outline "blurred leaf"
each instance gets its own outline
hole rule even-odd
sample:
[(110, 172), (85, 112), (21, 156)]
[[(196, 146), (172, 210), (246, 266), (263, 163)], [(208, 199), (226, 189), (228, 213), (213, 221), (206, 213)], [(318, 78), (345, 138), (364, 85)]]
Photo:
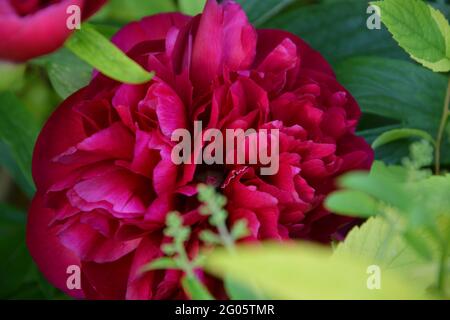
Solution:
[(0, 61), (0, 75), (1, 73), (0, 82), (0, 91), (7, 90), (16, 87), (23, 77), (26, 68), (26, 64), (21, 64), (11, 63), (3, 61)]
[(244, 285), (250, 283), (257, 284), (263, 293), (274, 299), (419, 299), (424, 297), (411, 282), (407, 281), (393, 273), (382, 273), (382, 288), (378, 290), (369, 290), (367, 286), (368, 275), (367, 270), (368, 264), (349, 257), (341, 258), (335, 257), (331, 259), (329, 250), (319, 246), (303, 244), (273, 244), (262, 246), (245, 246), (238, 248), (236, 255), (231, 255), (222, 250), (218, 250), (207, 259), (206, 270), (217, 276), (222, 277), (231, 273), (235, 279)]
[(145, 70), (138, 64), (130, 58), (102, 35), (89, 25), (83, 24), (82, 28), (74, 33), (65, 44), (68, 49), (95, 68), (107, 76), (118, 81), (126, 83), (137, 84), (147, 82), (153, 77), (153, 74)]
[(208, 291), (206, 287), (194, 276), (190, 276), (186, 275), (182, 280), (182, 284), (184, 289), (185, 290), (187, 295), (193, 300), (212, 300), (214, 299)]
[(23, 106), (19, 100), (11, 93), (6, 92), (4, 93), (0, 93), (0, 138), (10, 149), (12, 155), (30, 187), (34, 188), (34, 185), (31, 174), (31, 167), (33, 147), (37, 136), (38, 131), (32, 117)]
[(0, 297), (6, 298), (14, 292), (23, 282), (32, 262), (25, 245), (25, 223), (26, 217), (24, 213), (4, 204), (0, 204), (0, 271)]
[(266, 297), (263, 296), (260, 290), (256, 287), (248, 284), (244, 285), (239, 282), (234, 280), (232, 276), (226, 275), (224, 281), (224, 285), (228, 296), (233, 300), (266, 300)]
[(202, 12), (206, 2), (206, 0), (178, 0), (179, 6), (182, 12), (186, 14), (194, 16)]
[(365, 193), (375, 198), (399, 209), (403, 212), (407, 212), (411, 203), (403, 185), (385, 176), (378, 175), (372, 170), (370, 174), (361, 172), (349, 173), (339, 179), (340, 186), (346, 188)]
[(368, 265), (378, 265), (383, 272), (395, 271), (404, 275), (405, 279), (414, 279), (415, 283), (425, 289), (432, 284), (434, 280), (434, 272), (421, 272), (427, 262), (420, 258), (414, 250), (404, 239), (399, 232), (400, 228), (400, 220), (395, 220), (396, 225), (390, 224), (381, 217), (374, 217), (365, 222), (362, 226), (354, 228), (347, 236), (344, 242), (340, 243), (335, 250), (333, 254), (333, 258), (344, 259), (347, 257), (351, 257), (366, 261)]
[(119, 0), (110, 0), (108, 6), (105, 10), (107, 11), (107, 16), (112, 19), (121, 22), (128, 23), (131, 21), (139, 20), (146, 16), (152, 15), (163, 12), (169, 12), (176, 11), (176, 7), (173, 0), (125, 0), (127, 1)]
[(25, 175), (19, 167), (12, 154), (11, 149), (7, 144), (0, 140), (0, 165), (4, 167), (20, 188), (28, 197), (28, 198), (32, 198), (34, 194), (35, 190), (34, 186), (31, 184)]
[(335, 192), (329, 196), (326, 200), (325, 206), (331, 211), (340, 214), (350, 216), (360, 217), (365, 218), (369, 217), (374, 216), (378, 213), (378, 205), (376, 201), (371, 197), (364, 193), (357, 191), (339, 191)]
[(141, 268), (140, 272), (143, 273), (150, 271), (158, 270), (171, 269), (180, 269), (179, 267), (173, 258), (168, 257), (165, 257), (154, 260)]
[[(266, 0), (262, 1), (258, 0), (237, 0), (237, 2), (241, 4), (242, 7), (246, 12), (250, 21), (257, 26), (258, 26), (268, 21), (281, 11), (296, 0)], [(191, 0), (184, 0), (189, 1)]]
[(401, 268), (412, 265), (416, 265), (423, 262), (417, 256), (406, 244), (400, 236), (397, 229), (401, 226), (392, 226), (381, 217), (374, 217), (365, 222), (362, 226), (353, 228), (344, 241), (337, 246), (332, 257), (348, 256), (349, 255), (355, 258), (358, 258), (372, 264), (377, 264), (384, 269)]
[(410, 54), (413, 59), (436, 72), (445, 72), (450, 71), (450, 26), (441, 12), (428, 5), (423, 0), (386, 0), (373, 2), (373, 3), (381, 8), (381, 19), (393, 35), (394, 39)]
[[(311, 46), (322, 54), (333, 64), (353, 56), (362, 55), (372, 55), (408, 59), (407, 55), (403, 51), (392, 38), (387, 30), (368, 30), (366, 23), (369, 16), (366, 12), (368, 7), (368, 1), (356, 0), (339, 0), (330, 2), (295, 8), (280, 14), (266, 22), (262, 27), (266, 28), (283, 29), (292, 32), (308, 42)], [(262, 1), (255, 1), (260, 7)]]
[(61, 98), (65, 99), (72, 94), (88, 84), (92, 76), (93, 69), (86, 63), (80, 59), (67, 49), (64, 48), (47, 57), (45, 63), (48, 72), (49, 78), (55, 90)]
[[(438, 129), (440, 124), (447, 85), (447, 78), (443, 75), (434, 73), (410, 62), (375, 57), (351, 58), (339, 64), (336, 70), (339, 80), (355, 97), (364, 113), (376, 115), (395, 121), (398, 128), (413, 128), (427, 132), (433, 137), (437, 136)], [(443, 154), (442, 159), (443, 163), (450, 163), (450, 145), (447, 141), (442, 149)], [(408, 154), (398, 154), (397, 163)], [(409, 141), (405, 141), (407, 146)]]
[(372, 149), (376, 149), (384, 145), (394, 141), (406, 138), (413, 137), (418, 137), (426, 140), (435, 145), (435, 139), (428, 133), (422, 130), (405, 128), (403, 129), (396, 129), (385, 132), (378, 137), (372, 144)]

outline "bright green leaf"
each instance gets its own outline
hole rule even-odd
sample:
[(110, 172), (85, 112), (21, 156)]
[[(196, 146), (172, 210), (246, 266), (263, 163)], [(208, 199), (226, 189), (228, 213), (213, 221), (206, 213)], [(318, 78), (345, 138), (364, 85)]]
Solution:
[(403, 237), (399, 230), (401, 227), (400, 222), (397, 218), (391, 224), (381, 217), (374, 217), (365, 222), (362, 226), (353, 228), (344, 241), (338, 245), (333, 254), (333, 258), (344, 259), (348, 257), (356, 258), (367, 262), (368, 265), (378, 265), (383, 272), (395, 271), (405, 276), (405, 279), (414, 279), (424, 290), (434, 282), (434, 272), (421, 272), (428, 264), (422, 259)]
[(139, 20), (144, 17), (156, 14), (163, 12), (172, 12), (176, 11), (176, 7), (173, 0), (125, 0), (127, 1), (119, 0), (110, 0), (109, 5), (105, 8), (107, 16), (112, 19), (121, 22), (127, 23), (131, 21)]
[(229, 297), (233, 300), (266, 300), (266, 298), (262, 295), (260, 290), (253, 285), (248, 284), (248, 283), (244, 285), (239, 282), (234, 280), (232, 276), (226, 275), (224, 281), (224, 285), (227, 293)]
[(402, 184), (397, 183), (395, 180), (382, 176), (377, 175), (372, 172), (371, 174), (357, 172), (348, 174), (339, 179), (339, 182), (342, 187), (366, 193), (371, 196), (377, 199), (395, 207), (405, 212), (410, 208), (410, 200)]
[(416, 289), (413, 283), (405, 280), (393, 272), (382, 274), (382, 290), (369, 290), (367, 286), (368, 275), (367, 271), (368, 265), (364, 262), (348, 257), (331, 259), (329, 250), (319, 246), (308, 244), (289, 245), (285, 244), (264, 245), (239, 247), (235, 255), (231, 255), (222, 250), (218, 250), (209, 257), (206, 264), (206, 270), (217, 276), (223, 277), (231, 273), (235, 280), (244, 285), (249, 283), (257, 285), (267, 297), (278, 299), (419, 299), (425, 296)]
[(445, 72), (450, 71), (450, 26), (443, 15), (437, 10), (432, 7), (421, 0), (385, 0), (373, 2), (373, 4), (379, 6), (381, 10), (381, 19), (400, 46), (408, 52), (412, 58), (427, 67), (436, 72)]
[(182, 285), (188, 296), (193, 300), (212, 300), (214, 299), (205, 286), (194, 276), (190, 276), (186, 275), (182, 280)]
[(89, 25), (83, 24), (82, 28), (73, 34), (66, 43), (66, 47), (83, 60), (107, 76), (115, 80), (126, 83), (134, 84), (145, 83), (152, 79), (153, 74), (145, 70), (138, 64), (127, 56), (106, 38)]
[(202, 12), (206, 2), (206, 0), (179, 0), (179, 6), (182, 12), (186, 14), (194, 16)]
[(179, 267), (173, 258), (168, 257), (165, 257), (154, 260), (141, 268), (140, 272), (143, 273), (150, 271), (158, 270), (173, 269), (180, 269)]
[(1, 73), (0, 82), (0, 91), (7, 90), (15, 87), (19, 83), (23, 76), (26, 68), (26, 64), (21, 64), (11, 63), (3, 61), (0, 61), (0, 75)]
[(340, 214), (350, 216), (360, 217), (365, 218), (369, 217), (374, 216), (378, 213), (378, 204), (373, 198), (362, 192), (356, 191), (350, 191), (347, 190), (343, 191), (338, 191), (333, 193), (326, 199), (325, 206), (331, 211)]

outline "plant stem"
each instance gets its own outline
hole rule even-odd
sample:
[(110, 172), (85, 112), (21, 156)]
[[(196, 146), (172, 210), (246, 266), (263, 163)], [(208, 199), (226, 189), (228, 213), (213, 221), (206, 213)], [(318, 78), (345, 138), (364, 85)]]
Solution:
[(438, 282), (437, 284), (438, 290), (445, 298), (446, 295), (445, 289), (446, 287), (446, 281), (447, 265), (448, 245), (444, 243), (444, 249), (439, 263)]
[(446, 127), (450, 113), (450, 78), (449, 80), (443, 110), (441, 121), (436, 141), (435, 158), (435, 171), (436, 175), (440, 175), (440, 170), (441, 150), (443, 139)]
[(235, 246), (234, 241), (231, 236), (229, 232), (225, 223), (222, 223), (217, 226), (219, 233), (220, 236), (224, 244), (226, 249), (228, 250), (232, 253), (234, 253), (235, 249)]

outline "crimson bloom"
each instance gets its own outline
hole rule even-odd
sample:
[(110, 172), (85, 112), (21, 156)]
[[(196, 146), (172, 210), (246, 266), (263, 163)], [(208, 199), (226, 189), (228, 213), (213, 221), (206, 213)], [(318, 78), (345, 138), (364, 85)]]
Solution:
[(82, 15), (82, 19), (86, 19), (97, 11), (107, 0), (0, 0), (0, 60), (6, 60), (16, 62), (22, 62), (38, 56), (50, 53), (61, 47), (72, 31), (67, 26), (67, 21), (70, 16), (67, 9), (74, 4), (80, 8)]
[[(155, 71), (156, 77), (148, 83), (141, 85), (122, 84), (97, 73), (89, 85), (66, 100), (50, 118), (37, 141), (33, 162), (33, 176), (38, 189), (28, 217), (27, 244), (41, 271), (54, 285), (72, 296), (99, 299), (164, 299), (185, 297), (179, 284), (181, 273), (173, 270), (139, 273), (143, 265), (162, 256), (161, 244), (168, 240), (162, 235), (168, 211), (177, 210), (194, 232), (186, 248), (194, 256), (201, 245), (198, 234), (209, 226), (206, 218), (199, 213), (196, 188), (199, 183), (216, 181), (217, 190), (228, 197), (229, 224), (241, 218), (247, 220), (251, 234), (245, 241), (303, 239), (329, 242), (334, 234), (352, 220), (327, 212), (322, 205), (324, 197), (335, 189), (335, 178), (349, 170), (369, 168), (373, 160), (373, 152), (365, 141), (354, 134), (361, 112), (355, 100), (337, 81), (331, 68), (321, 55), (296, 36), (280, 30), (255, 30), (238, 4), (228, 0), (220, 4), (213, 0), (209, 0), (202, 15), (190, 17), (175, 13), (152, 16), (124, 27), (113, 39), (114, 43), (146, 69)], [(277, 128), (280, 133), (280, 158), (278, 174), (262, 177), (253, 165), (176, 165), (171, 161), (172, 131), (181, 128), (192, 130), (194, 121), (202, 121), (204, 129), (255, 128)], [(71, 290), (66, 287), (67, 269), (71, 264), (81, 266), (82, 290)], [(220, 285), (206, 275), (200, 275), (213, 292), (220, 292)]]

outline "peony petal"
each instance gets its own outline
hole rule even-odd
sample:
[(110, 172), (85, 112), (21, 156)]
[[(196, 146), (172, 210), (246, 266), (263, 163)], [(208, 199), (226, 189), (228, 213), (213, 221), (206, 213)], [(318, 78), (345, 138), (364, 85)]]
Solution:
[(138, 22), (132, 22), (123, 28), (112, 38), (112, 42), (116, 44), (119, 48), (125, 52), (127, 52), (137, 44), (145, 41), (158, 40), (164, 40), (169, 30), (174, 27), (181, 28), (187, 24), (191, 18), (179, 13), (164, 13), (144, 18)]
[(52, 210), (45, 208), (42, 194), (37, 193), (31, 205), (28, 216), (26, 242), (30, 252), (39, 269), (50, 283), (67, 294), (75, 298), (84, 298), (82, 290), (73, 289), (69, 290), (66, 283), (68, 278), (67, 269), (70, 266), (80, 266), (80, 261), (77, 255), (61, 244), (59, 239), (56, 235), (53, 228), (49, 228), (49, 224), (55, 215)]
[(192, 55), (191, 77), (195, 88), (202, 92), (210, 87), (212, 81), (222, 72), (224, 66), (233, 71), (244, 70), (249, 68), (253, 61), (255, 55), (256, 45), (256, 34), (255, 30), (248, 20), (244, 12), (240, 6), (234, 2), (226, 0), (223, 4), (218, 4), (216, 0), (208, 0), (204, 11), (201, 17), (195, 38)]

